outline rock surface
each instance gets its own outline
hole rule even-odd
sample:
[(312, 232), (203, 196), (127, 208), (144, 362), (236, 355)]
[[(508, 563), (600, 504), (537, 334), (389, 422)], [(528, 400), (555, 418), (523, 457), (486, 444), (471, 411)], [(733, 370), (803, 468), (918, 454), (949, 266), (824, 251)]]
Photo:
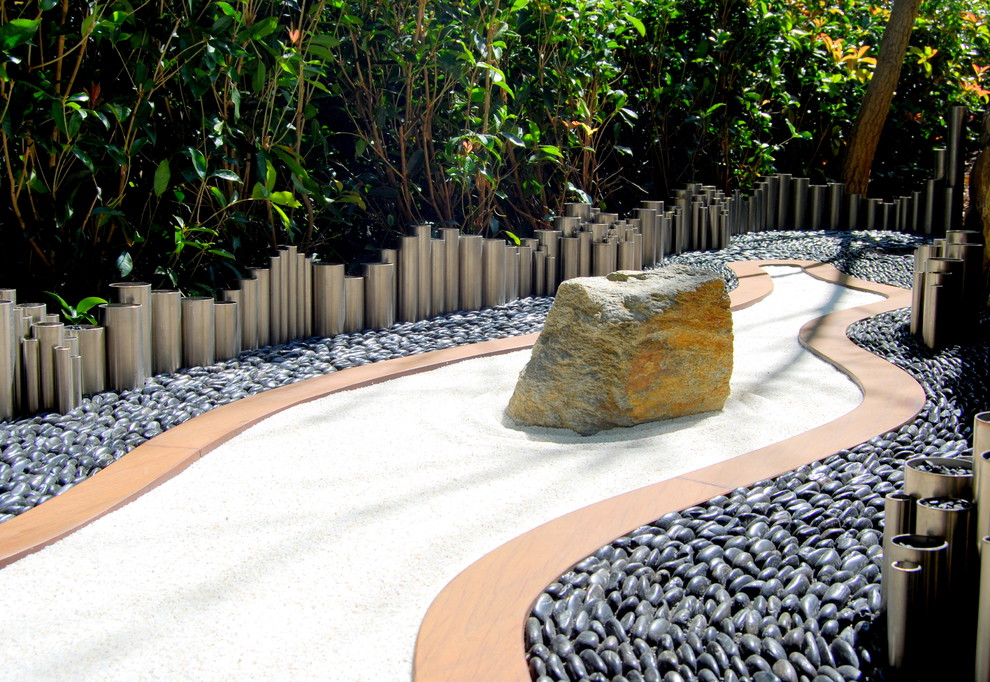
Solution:
[(724, 280), (713, 272), (682, 266), (673, 266), (645, 272), (621, 271), (602, 277), (575, 278), (561, 283), (543, 330), (518, 381), (506, 412), (519, 424), (566, 428), (587, 436), (606, 429), (722, 409), (728, 396), (733, 356), (732, 320)]

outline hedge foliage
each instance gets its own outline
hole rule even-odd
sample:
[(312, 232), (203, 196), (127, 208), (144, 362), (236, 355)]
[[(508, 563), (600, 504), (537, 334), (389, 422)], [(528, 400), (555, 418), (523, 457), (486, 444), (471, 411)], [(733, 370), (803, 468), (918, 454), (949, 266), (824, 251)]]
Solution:
[[(328, 260), (366, 260), (410, 223), (427, 221), (458, 226), (469, 232), (529, 234), (569, 200), (590, 199), (620, 210), (644, 198), (663, 198), (690, 179), (734, 189), (774, 170), (825, 179), (838, 177), (841, 151), (871, 69), (888, 10), (885, 2), (783, 0), (231, 0), (22, 0), (0, 4), (0, 236), (7, 258), (3, 286), (57, 290), (71, 301), (124, 277), (198, 293), (228, 286), (250, 266), (260, 265), (273, 245), (289, 241)], [(990, 97), (989, 0), (926, 0), (874, 172), (877, 191), (892, 193), (926, 173), (949, 105), (961, 103), (980, 109)]]

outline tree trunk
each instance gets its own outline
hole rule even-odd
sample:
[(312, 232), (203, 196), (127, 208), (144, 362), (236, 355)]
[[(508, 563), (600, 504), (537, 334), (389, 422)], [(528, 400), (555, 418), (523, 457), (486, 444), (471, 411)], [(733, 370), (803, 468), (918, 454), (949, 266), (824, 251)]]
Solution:
[(894, 0), (889, 21), (885, 27), (873, 76), (869, 83), (853, 128), (844, 159), (843, 178), (848, 192), (866, 194), (874, 155), (895, 91), (921, 0)]

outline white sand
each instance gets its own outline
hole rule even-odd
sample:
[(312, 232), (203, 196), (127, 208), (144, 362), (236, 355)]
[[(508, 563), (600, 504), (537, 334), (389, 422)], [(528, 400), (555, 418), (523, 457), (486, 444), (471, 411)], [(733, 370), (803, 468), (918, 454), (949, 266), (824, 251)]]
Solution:
[(774, 268), (776, 292), (761, 304), (734, 314), (736, 347), (732, 394), (723, 412), (580, 437), (560, 430), (506, 428), (502, 414), (528, 351), (468, 362), (319, 400), (277, 415), (227, 443), (166, 484), (51, 547), (0, 570), (3, 595), (0, 680), (297, 679), (392, 681), (409, 679), (416, 632), (429, 603), (450, 579), (486, 552), (537, 525), (592, 502), (775, 442), (846, 414), (861, 398), (852, 382), (801, 348), (795, 338), (802, 323), (829, 311), (872, 302), (878, 297), (825, 284), (791, 268)]

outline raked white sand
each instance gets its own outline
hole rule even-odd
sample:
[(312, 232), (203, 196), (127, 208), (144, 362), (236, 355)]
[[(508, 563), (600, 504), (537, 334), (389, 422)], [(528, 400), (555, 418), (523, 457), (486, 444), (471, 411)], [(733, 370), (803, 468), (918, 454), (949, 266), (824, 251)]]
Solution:
[(819, 282), (795, 268), (773, 268), (775, 291), (766, 301), (734, 314), (735, 358), (732, 393), (723, 412), (604, 432), (586, 439), (562, 430), (508, 428), (502, 413), (529, 352), (471, 361), (322, 399), (274, 416), (214, 451), (173, 480), (67, 538), (0, 571), (3, 628), (0, 632), (0, 680), (409, 680), (417, 630), (428, 605), (449, 580), (483, 554), (535, 526), (590, 503), (775, 442), (845, 414), (860, 402), (854, 383), (798, 346), (797, 331), (804, 322), (829, 311), (872, 302), (878, 297)]

